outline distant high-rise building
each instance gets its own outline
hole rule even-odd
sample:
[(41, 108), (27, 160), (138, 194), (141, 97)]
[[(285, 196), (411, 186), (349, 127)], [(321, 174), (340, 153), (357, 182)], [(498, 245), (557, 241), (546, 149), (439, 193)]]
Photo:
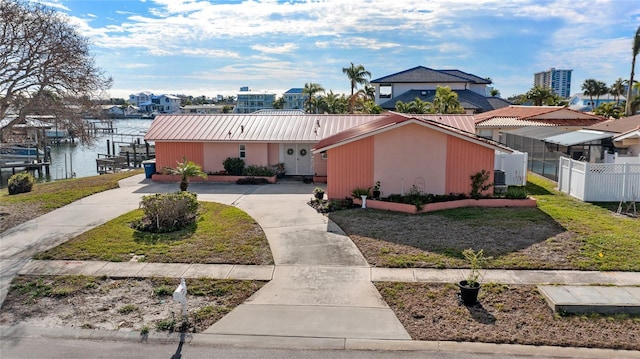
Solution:
[(550, 68), (548, 71), (540, 72), (534, 74), (534, 85), (538, 86), (551, 88), (554, 93), (564, 98), (569, 98), (571, 95), (570, 86), (571, 88), (571, 72), (574, 70), (558, 70), (554, 68)]

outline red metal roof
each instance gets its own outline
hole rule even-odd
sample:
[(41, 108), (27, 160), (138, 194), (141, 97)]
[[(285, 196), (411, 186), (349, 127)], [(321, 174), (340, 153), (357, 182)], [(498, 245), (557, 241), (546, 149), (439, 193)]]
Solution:
[[(406, 122), (416, 122), (424, 124), (430, 127), (470, 141), (476, 142), (495, 149), (508, 152), (512, 152), (513, 150), (497, 142), (480, 137), (474, 134), (440, 122), (431, 120), (425, 115), (411, 115), (395, 113), (390, 113), (385, 117), (351, 128), (321, 140), (315, 147), (313, 151), (323, 151), (329, 148), (370, 136)], [(442, 115), (433, 115), (437, 117)]]
[(470, 114), (422, 114), (413, 116), (427, 120), (438, 122), (470, 133), (475, 133), (475, 119), (474, 115)]
[(223, 114), (201, 115), (159, 115), (154, 120), (145, 136), (145, 140), (152, 141), (195, 141), (199, 142), (220, 141), (265, 142), (296, 142), (315, 143), (322, 139), (356, 126), (387, 116), (387, 113), (372, 115), (345, 115), (281, 114)]

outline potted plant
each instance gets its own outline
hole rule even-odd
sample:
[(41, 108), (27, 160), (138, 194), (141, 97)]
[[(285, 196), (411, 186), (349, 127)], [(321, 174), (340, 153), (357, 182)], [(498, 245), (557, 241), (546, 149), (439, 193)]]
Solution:
[(324, 190), (324, 189), (320, 187), (316, 187), (313, 191), (313, 193), (316, 199), (319, 200), (323, 200), (325, 191)]
[(278, 179), (280, 179), (284, 178), (286, 172), (285, 171), (285, 164), (283, 163), (279, 163), (274, 166), (274, 168), (275, 172)]
[(187, 191), (189, 183), (189, 177), (196, 177), (207, 178), (207, 174), (202, 171), (201, 167), (193, 162), (188, 161), (186, 157), (183, 157), (183, 162), (179, 162), (176, 168), (171, 170), (173, 174), (180, 175), (181, 179), (179, 186), (181, 191)]
[(478, 295), (480, 288), (480, 284), (478, 280), (480, 276), (480, 270), (482, 266), (489, 258), (484, 257), (483, 248), (476, 252), (471, 248), (463, 250), (462, 254), (469, 263), (470, 267), (470, 271), (466, 279), (461, 281), (458, 283), (460, 290), (460, 298), (465, 306), (472, 306), (476, 304)]
[(379, 199), (381, 194), (380, 189), (380, 185), (381, 185), (380, 181), (376, 181), (376, 182), (373, 187), (373, 193), (372, 191), (373, 197), (371, 198), (378, 199)]

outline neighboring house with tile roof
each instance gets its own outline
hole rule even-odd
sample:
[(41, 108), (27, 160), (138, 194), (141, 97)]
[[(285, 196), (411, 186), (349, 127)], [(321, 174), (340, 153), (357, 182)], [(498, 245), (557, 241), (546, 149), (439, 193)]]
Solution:
[(640, 164), (640, 115), (633, 116), (625, 117), (620, 119), (610, 120), (588, 127), (589, 130), (604, 131), (613, 133), (611, 139), (614, 149), (613, 163), (636, 163)]
[(606, 121), (606, 119), (600, 116), (585, 113), (558, 106), (525, 106), (511, 105), (503, 108), (475, 115), (476, 123), (476, 133), (480, 136), (504, 143), (501, 134), (507, 132), (527, 127), (556, 127), (568, 131), (572, 131)]
[(467, 114), (471, 114), (484, 112), (507, 106), (509, 102), (501, 98), (487, 96), (491, 81), (459, 70), (435, 70), (422, 66), (418, 66), (410, 69), (376, 79), (371, 81), (376, 91), (375, 102), (383, 108), (389, 110), (394, 110), (398, 100), (406, 103), (419, 98), (424, 101), (432, 102), (437, 86), (448, 86), (458, 95), (458, 99)]
[(493, 182), (495, 156), (497, 151), (511, 153), (512, 150), (493, 141), (481, 138), (473, 134), (423, 117), (396, 113), (390, 113), (389, 115), (346, 130), (321, 140), (313, 150), (315, 154), (326, 153), (327, 163), (327, 198), (334, 199), (349, 197), (354, 188), (368, 188), (380, 180), (383, 197), (392, 194), (406, 194), (414, 187), (424, 193), (438, 194), (459, 193), (469, 194), (471, 187), (470, 177), (483, 170), (490, 173), (489, 183)]
[(580, 129), (606, 121), (603, 117), (581, 112), (558, 106), (521, 106), (511, 105), (511, 106), (485, 113), (475, 115), (476, 121), (476, 133), (480, 136), (493, 139), (514, 149), (528, 154), (528, 170), (554, 180), (558, 178), (558, 159), (563, 156), (595, 162), (604, 160), (604, 154), (609, 148), (606, 141), (609, 136), (601, 132), (596, 134)]

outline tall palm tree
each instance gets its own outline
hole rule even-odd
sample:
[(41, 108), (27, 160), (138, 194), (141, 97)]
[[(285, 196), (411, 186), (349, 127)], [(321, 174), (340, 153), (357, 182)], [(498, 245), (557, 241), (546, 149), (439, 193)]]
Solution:
[(318, 108), (317, 107), (317, 101), (315, 101), (316, 94), (325, 92), (325, 90), (319, 83), (315, 83), (307, 82), (304, 86), (302, 93), (308, 95), (308, 97), (305, 103), (305, 108), (308, 113), (317, 113)]
[(597, 81), (596, 90), (596, 102), (599, 102), (599, 97), (603, 95), (605, 95), (609, 93), (609, 88), (605, 82), (601, 81)]
[(631, 105), (632, 101), (632, 85), (634, 82), (634, 73), (636, 57), (640, 52), (640, 25), (637, 30), (633, 41), (632, 52), (633, 56), (632, 57), (632, 63), (629, 83), (627, 95), (627, 100), (625, 112), (626, 116), (630, 116), (633, 114)]
[(343, 73), (346, 74), (350, 81), (351, 87), (351, 95), (353, 96), (356, 88), (358, 84), (362, 85), (366, 85), (370, 82), (366, 79), (371, 77), (371, 73), (365, 69), (363, 65), (359, 64), (360, 65), (354, 65), (352, 61), (349, 67), (342, 68)]
[(593, 101), (593, 97), (597, 95), (599, 96), (599, 85), (597, 80), (593, 79), (586, 79), (581, 86), (581, 90), (582, 88), (584, 96), (589, 96), (591, 104), (592, 110), (596, 109), (595, 108), (595, 102)]
[[(351, 97), (354, 97), (356, 88), (358, 84), (363, 85), (370, 84), (367, 78), (371, 78), (371, 73), (365, 69), (363, 65), (354, 65), (352, 61), (349, 67), (342, 68), (343, 73), (346, 74), (350, 81), (351, 91)], [(350, 100), (350, 107), (349, 112), (353, 114), (353, 108), (352, 104), (357, 100), (354, 98)]]
[(620, 98), (624, 92), (624, 85), (625, 81), (622, 78), (618, 78), (612, 85), (610, 89), (610, 94), (614, 96), (614, 98), (616, 101), (616, 106), (619, 106), (620, 100)]

